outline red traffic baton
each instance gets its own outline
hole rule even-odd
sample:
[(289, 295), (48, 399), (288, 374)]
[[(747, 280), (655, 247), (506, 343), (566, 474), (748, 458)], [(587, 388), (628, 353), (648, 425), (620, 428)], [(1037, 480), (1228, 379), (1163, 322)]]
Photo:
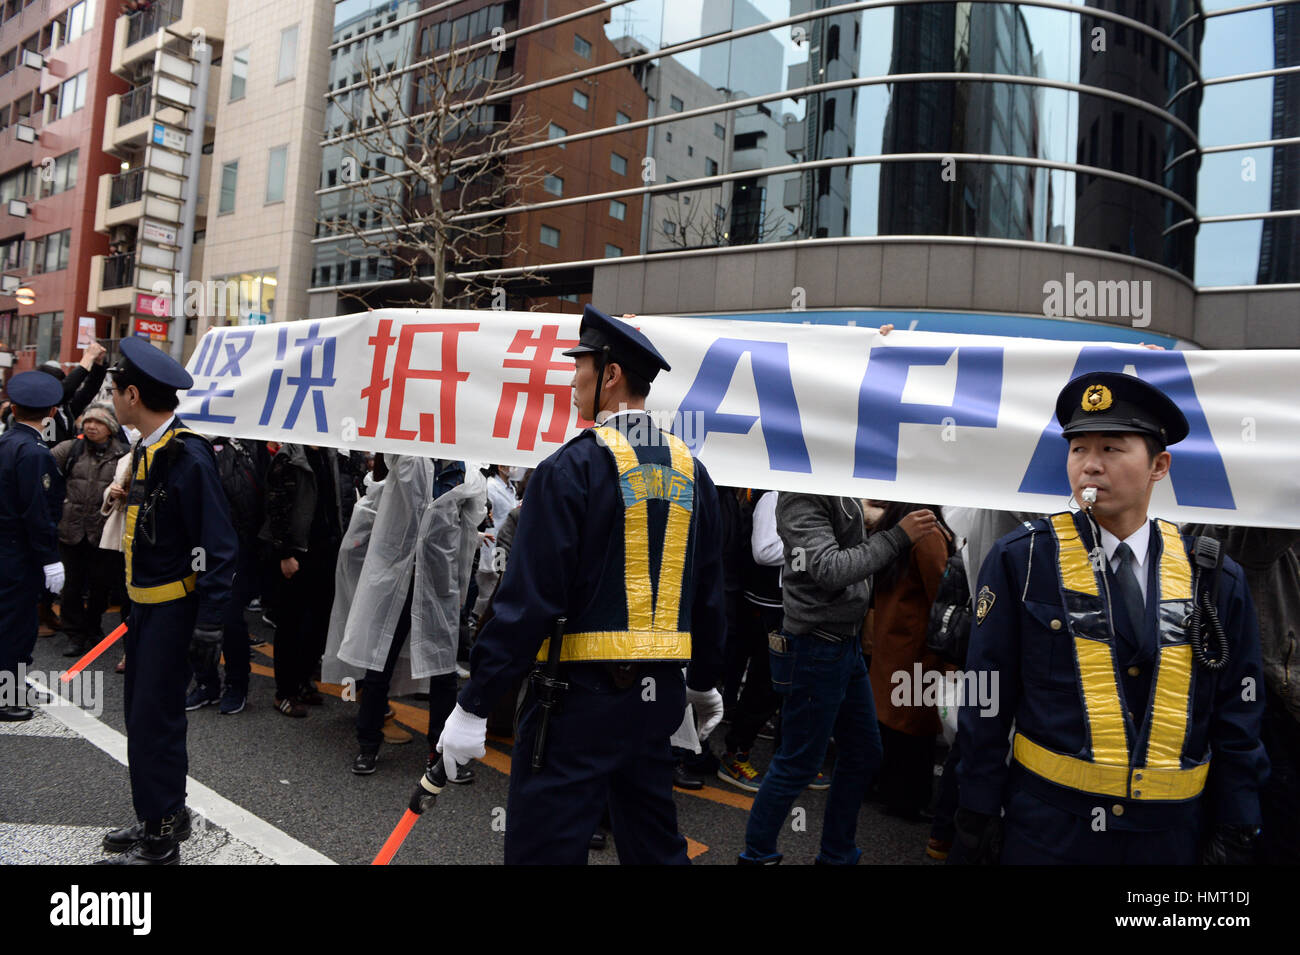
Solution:
[(72, 667), (60, 676), (60, 682), (67, 683), (77, 674), (96, 659), (106, 650), (126, 633), (128, 628), (125, 622), (123, 622), (89, 651)]
[(438, 758), (426, 771), (412, 795), (407, 809), (371, 864), (376, 865), (388, 865), (403, 843), (421, 814), (436, 802), (437, 795), (446, 788), (447, 779), (442, 759)]

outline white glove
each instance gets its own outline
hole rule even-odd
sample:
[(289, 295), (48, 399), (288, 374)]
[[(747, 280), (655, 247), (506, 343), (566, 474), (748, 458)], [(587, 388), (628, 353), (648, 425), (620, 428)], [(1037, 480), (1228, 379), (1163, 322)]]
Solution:
[(724, 705), (722, 696), (716, 688), (705, 691), (694, 690), (688, 686), (686, 690), (687, 703), (694, 707), (698, 724), (698, 734), (701, 741), (707, 738), (723, 719)]
[(65, 574), (64, 567), (61, 561), (49, 564), (44, 566), (45, 588), (55, 594), (60, 594), (63, 588), (65, 580)]
[(457, 764), (467, 764), (470, 760), (483, 757), (487, 751), (485, 746), (487, 718), (472, 715), (457, 704), (445, 723), (436, 747), (437, 752), (443, 753), (445, 771), (449, 781), (457, 777)]

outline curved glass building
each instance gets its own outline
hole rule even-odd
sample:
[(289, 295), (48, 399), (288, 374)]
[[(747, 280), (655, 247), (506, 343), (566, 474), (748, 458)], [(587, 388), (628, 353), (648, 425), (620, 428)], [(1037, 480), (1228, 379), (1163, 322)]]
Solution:
[[(520, 187), (499, 210), (519, 241), (453, 275), (504, 289), (511, 307), (577, 308), (588, 299), (613, 312), (709, 314), (870, 323), (887, 317), (924, 327), (1191, 342), (1214, 347), (1295, 346), (1300, 340), (1289, 315), (1300, 291), (1300, 176), (1300, 8), (1284, 2), (1206, 8), (1196, 0), (1025, 0), (1021, 2), (840, 0), (527, 0), (366, 4), (349, 0), (338, 5), (329, 113), (367, 52), (366, 13), (398, 11), (384, 43), (407, 43), (412, 70), (451, 46), (496, 43), (495, 75), (514, 77), (512, 89), (491, 101), (506, 110), (544, 117), (548, 126), (511, 155), (540, 173), (535, 184)], [(315, 242), (312, 313), (335, 314), (342, 294), (375, 305), (408, 301), (411, 283), (397, 271), (340, 254), (350, 239), (324, 230)], [(331, 216), (348, 191), (330, 166), (345, 135), (327, 140), (320, 201)], [(1059, 307), (1045, 293), (1052, 282), (1068, 290), (1092, 283), (1097, 294)]]

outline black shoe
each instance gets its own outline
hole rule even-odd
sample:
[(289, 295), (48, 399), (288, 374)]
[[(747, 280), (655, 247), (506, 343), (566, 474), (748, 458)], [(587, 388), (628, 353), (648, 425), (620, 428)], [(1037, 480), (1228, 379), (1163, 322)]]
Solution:
[(673, 785), (678, 788), (686, 790), (701, 790), (704, 786), (704, 780), (690, 772), (685, 767), (677, 763), (674, 767), (673, 781)]
[[(124, 852), (147, 837), (146, 825), (143, 821), (131, 826), (112, 830), (103, 838), (103, 847), (106, 852)], [(173, 839), (178, 842), (187, 841), (192, 835), (192, 822), (189, 810), (185, 808), (173, 816), (174, 822)]]
[(115, 865), (179, 865), (179, 851), (177, 838), (146, 835), (119, 855), (99, 861), (95, 864)]
[[(456, 769), (456, 777), (447, 779), (449, 783), (460, 785), (465, 785), (472, 784), (476, 778), (473, 770), (469, 764), (457, 764)], [(443, 762), (443, 758), (441, 754), (432, 754), (426, 762), (426, 773), (435, 761), (439, 763)]]
[(20, 722), (30, 720), (34, 717), (34, 710), (28, 707), (10, 706), (5, 707), (0, 707), (0, 722)]
[(369, 775), (376, 772), (377, 757), (377, 753), (369, 752), (361, 752), (356, 756), (352, 765), (351, 770), (354, 774), (361, 775)]
[(66, 658), (79, 658), (85, 655), (95, 645), (88, 641), (80, 640), (73, 640), (70, 644), (68, 649), (61, 655)]
[(602, 830), (598, 830), (591, 835), (589, 846), (590, 850), (600, 851), (605, 849), (607, 845), (607, 834)]

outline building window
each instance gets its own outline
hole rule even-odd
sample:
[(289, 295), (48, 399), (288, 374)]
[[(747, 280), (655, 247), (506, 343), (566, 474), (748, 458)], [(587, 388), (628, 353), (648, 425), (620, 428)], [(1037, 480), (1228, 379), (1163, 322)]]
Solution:
[(681, 112), (684, 108), (684, 103), (678, 96), (670, 96), (670, 106), (673, 111)]
[(693, 157), (694, 153), (694, 149), (693, 145), (688, 145), (688, 157)]
[(67, 43), (77, 38), (93, 27), (93, 10), (91, 10), (91, 0), (83, 0), (70, 7), (66, 15), (66, 30), (62, 43)]
[(0, 203), (7, 203), (10, 199), (30, 197), (32, 193), (33, 171), (32, 167), (25, 164), (0, 177)]
[(581, 109), (586, 110), (589, 104), (589, 97), (583, 92), (574, 88), (572, 95), (572, 101), (574, 105)]
[(233, 212), (235, 208), (235, 197), (238, 168), (238, 161), (223, 163), (218, 214), (224, 214)]
[(296, 75), (296, 50), (298, 39), (298, 25), (281, 30), (279, 59), (277, 73), (277, 84), (291, 79)]
[(725, 140), (726, 133), (725, 128), (722, 124), (714, 123), (714, 133), (717, 138)]
[(68, 264), (72, 230), (68, 229), (41, 237), (35, 240), (35, 248), (32, 267), (33, 273), (40, 274), (66, 269)]
[(78, 151), (74, 150), (55, 159), (52, 165), (48, 166), (43, 165), (39, 175), (40, 181), (40, 197), (53, 195), (75, 187), (77, 182), (78, 158)]
[[(548, 133), (548, 138), (553, 140), (568, 136), (567, 130), (554, 123), (550, 123)], [(560, 148), (565, 148), (565, 144), (560, 144)]]
[(611, 153), (611, 169), (616, 173), (620, 175), (627, 175), (627, 162), (626, 158), (616, 153)]
[(250, 48), (246, 47), (233, 53), (229, 101), (233, 102), (242, 99), (245, 93), (249, 61)]
[(671, 143), (673, 140), (673, 135), (671, 131), (665, 131), (666, 142)]
[(621, 111), (616, 111), (616, 125), (621, 125), (631, 123), (631, 117)]
[(562, 196), (564, 180), (560, 177), (555, 175), (546, 175), (544, 182), (544, 187), (547, 192), (557, 196)]
[(612, 244), (606, 243), (604, 254), (606, 258), (620, 257), (624, 254), (622, 248)]
[(718, 163), (714, 160), (706, 157), (706, 175), (711, 176), (717, 175), (719, 171)]
[[(261, 272), (239, 273), (217, 276), (210, 282), (209, 297), (210, 314), (223, 317), (226, 325), (261, 325), (274, 320), (275, 302), (278, 285), (275, 269)], [(328, 265), (321, 268), (321, 281), (328, 281)]]
[(59, 87), (58, 118), (64, 118), (85, 106), (86, 80), (86, 72), (82, 71), (75, 76), (63, 82)]
[(560, 239), (560, 231), (550, 226), (541, 225), (540, 239), (543, 245), (555, 248), (558, 247)]
[(280, 202), (284, 200), (285, 188), (285, 179), (287, 163), (287, 146), (281, 146), (270, 149), (268, 156), (268, 164), (267, 181), (265, 203)]
[(627, 208), (626, 203), (616, 200), (610, 200), (609, 213), (612, 218), (621, 221), (625, 221)]
[(675, 235), (676, 231), (676, 223), (670, 220), (666, 219), (663, 222), (663, 230), (666, 235), (671, 236)]
[(583, 58), (590, 59), (592, 51), (592, 46), (587, 40), (576, 34), (574, 36), (574, 51)]

